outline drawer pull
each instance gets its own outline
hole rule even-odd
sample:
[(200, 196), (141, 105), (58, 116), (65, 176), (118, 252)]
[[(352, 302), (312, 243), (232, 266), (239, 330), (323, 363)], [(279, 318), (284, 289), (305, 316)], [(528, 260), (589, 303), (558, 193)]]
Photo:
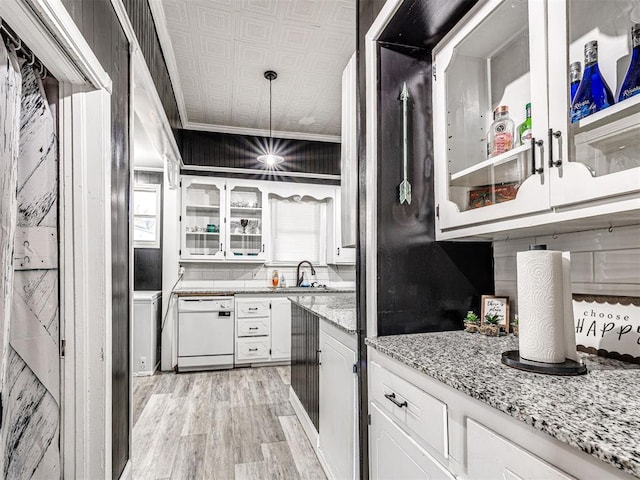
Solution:
[(250, 353), (251, 352), (254, 351), (258, 351), (258, 348), (249, 348)]
[(258, 330), (258, 327), (249, 327), (249, 330)]
[(395, 393), (392, 393), (388, 394), (384, 394), (385, 397), (393, 403), (400, 408), (404, 407), (408, 407), (408, 403), (406, 401), (400, 402), (397, 399), (396, 401), (396, 397)]
[(257, 311), (258, 309), (258, 307), (249, 307), (248, 310), (251, 311)]

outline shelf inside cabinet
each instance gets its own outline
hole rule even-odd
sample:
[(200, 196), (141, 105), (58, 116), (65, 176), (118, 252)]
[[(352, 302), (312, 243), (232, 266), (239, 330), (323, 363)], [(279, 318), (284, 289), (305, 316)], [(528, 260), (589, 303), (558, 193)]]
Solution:
[(230, 207), (231, 211), (240, 211), (255, 212), (259, 212), (263, 209), (260, 207), (242, 207), (232, 206)]
[(629, 111), (640, 105), (640, 95), (636, 95), (632, 97), (586, 117), (580, 120), (577, 124), (579, 129), (606, 121), (613, 120), (613, 117), (621, 117), (630, 113)]
[(262, 235), (263, 234), (258, 234), (240, 233), (232, 233), (229, 235), (236, 237), (261, 237)]
[(193, 204), (189, 205), (185, 205), (187, 210), (193, 209), (193, 210), (197, 209), (204, 210), (219, 210), (221, 206), (217, 205), (198, 205)]
[(187, 235), (209, 236), (219, 236), (220, 233), (218, 232), (186, 232)]
[(527, 144), (515, 148), (497, 156), (491, 158), (458, 172), (451, 174), (450, 181), (450, 186), (472, 187), (492, 184), (507, 183), (521, 180), (521, 173), (522, 169), (517, 160), (522, 157), (525, 153), (531, 149), (531, 145)]

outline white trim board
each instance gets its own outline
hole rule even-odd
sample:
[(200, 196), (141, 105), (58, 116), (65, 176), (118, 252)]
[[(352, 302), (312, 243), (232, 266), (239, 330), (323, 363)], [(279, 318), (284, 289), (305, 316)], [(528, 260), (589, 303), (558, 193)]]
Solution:
[(105, 88), (110, 94), (112, 86), (111, 79), (103, 68), (61, 1), (51, 0), (0, 0), (0, 17), (4, 19), (20, 38), (26, 42), (31, 50), (58, 81), (79, 85), (91, 84), (94, 88)]
[[(263, 129), (249, 128), (210, 124), (186, 121), (184, 124), (185, 129), (190, 130), (232, 134), (269, 137), (269, 130)], [(272, 131), (271, 134), (273, 138), (291, 139), (337, 143), (341, 143), (341, 136), (337, 135), (328, 135), (297, 132), (277, 131)]]
[(195, 171), (212, 172), (238, 174), (242, 174), (270, 176), (308, 178), (340, 181), (341, 177), (340, 175), (293, 172), (271, 169), (249, 169), (243, 168), (221, 167), (204, 166), (194, 165), (184, 165), (183, 170)]
[(306, 411), (302, 405), (293, 388), (294, 387), (290, 387), (289, 394), (289, 400), (298, 419), (306, 435), (309, 440), (314, 451), (317, 456), (318, 450), (318, 445), (319, 435)]

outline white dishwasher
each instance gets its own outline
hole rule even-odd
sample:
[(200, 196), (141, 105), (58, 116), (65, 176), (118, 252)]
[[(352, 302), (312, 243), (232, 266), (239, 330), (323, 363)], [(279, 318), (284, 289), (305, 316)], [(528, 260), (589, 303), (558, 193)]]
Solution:
[(235, 327), (234, 314), (234, 297), (192, 297), (194, 298), (180, 298), (178, 308), (178, 372), (234, 368), (234, 331)]

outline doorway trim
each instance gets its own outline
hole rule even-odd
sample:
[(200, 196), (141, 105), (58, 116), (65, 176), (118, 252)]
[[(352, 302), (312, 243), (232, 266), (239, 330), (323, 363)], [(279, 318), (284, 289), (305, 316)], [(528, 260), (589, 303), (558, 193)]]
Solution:
[(1, 0), (0, 15), (57, 79), (60, 85), (59, 126), (59, 155), (60, 333), (61, 373), (60, 424), (61, 467), (64, 478), (111, 478), (111, 192), (110, 169), (111, 160), (110, 109), (111, 80), (61, 2), (54, 0)]

